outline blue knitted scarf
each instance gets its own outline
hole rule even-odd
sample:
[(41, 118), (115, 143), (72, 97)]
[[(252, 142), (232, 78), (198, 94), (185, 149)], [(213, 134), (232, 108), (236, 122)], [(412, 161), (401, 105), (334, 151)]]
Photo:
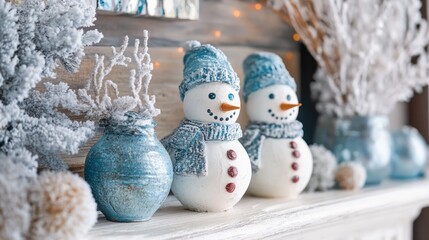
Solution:
[(205, 144), (206, 141), (231, 141), (239, 139), (242, 135), (241, 127), (238, 123), (230, 124), (210, 123), (195, 121), (184, 119), (179, 126), (169, 135), (161, 140), (162, 143), (170, 154), (173, 154), (175, 160), (174, 169), (175, 174), (182, 175), (192, 175), (203, 176), (207, 174), (207, 164)]
[(260, 155), (262, 145), (265, 138), (286, 139), (291, 139), (303, 136), (302, 123), (296, 120), (290, 123), (280, 124), (276, 124), (261, 122), (249, 122), (249, 123), (244, 132), (243, 137), (239, 140), (242, 144), (246, 150), (248, 154), (251, 161), (252, 167), (253, 172), (258, 172), (260, 165)]

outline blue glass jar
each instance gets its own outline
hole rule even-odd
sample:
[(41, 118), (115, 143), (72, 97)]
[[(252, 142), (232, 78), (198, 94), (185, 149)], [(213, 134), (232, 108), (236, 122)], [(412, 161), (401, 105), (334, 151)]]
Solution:
[(106, 124), (104, 134), (98, 142), (89, 151), (85, 164), (85, 179), (90, 185), (99, 210), (103, 213), (108, 220), (122, 222), (144, 221), (149, 220), (168, 195), (171, 187), (173, 177), (172, 164), (169, 155), (156, 136), (154, 128), (156, 123), (151, 119), (143, 119), (136, 113), (130, 112), (125, 115), (125, 121)]
[(321, 116), (318, 121), (314, 138), (315, 142), (323, 145), (333, 152), (337, 159), (338, 163), (350, 161), (360, 162), (365, 167), (367, 175), (366, 185), (373, 184), (377, 184), (388, 177), (390, 172), (391, 148), (391, 137), (389, 131), (389, 119), (385, 116), (359, 116), (347, 118), (333, 118), (325, 116)]
[(428, 148), (426, 143), (424, 139), (415, 128), (408, 127), (404, 127), (392, 133), (393, 144), (392, 147), (392, 162), (391, 164), (392, 168), (391, 177), (398, 179), (409, 179), (416, 178), (423, 175), (426, 165)]

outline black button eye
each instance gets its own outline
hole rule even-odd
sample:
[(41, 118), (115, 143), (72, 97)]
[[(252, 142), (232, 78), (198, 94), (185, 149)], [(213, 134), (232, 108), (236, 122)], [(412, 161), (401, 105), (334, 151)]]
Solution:
[(275, 96), (272, 92), (270, 95), (269, 93), (269, 98), (272, 99), (276, 98), (275, 97)]
[(288, 94), (286, 98), (289, 102), (291, 99), (291, 95)]
[(216, 98), (216, 94), (212, 92), (211, 93), (210, 92), (208, 96), (210, 100), (211, 98), (212, 100)]

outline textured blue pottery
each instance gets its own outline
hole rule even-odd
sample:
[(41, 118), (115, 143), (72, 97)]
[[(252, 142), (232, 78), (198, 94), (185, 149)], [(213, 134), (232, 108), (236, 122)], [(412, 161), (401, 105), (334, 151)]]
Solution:
[(409, 179), (416, 178), (423, 175), (426, 164), (427, 158), (427, 144), (423, 138), (416, 129), (409, 127), (404, 127), (392, 133), (393, 146), (392, 147), (392, 162), (391, 164), (392, 168), (391, 177), (398, 179)]
[(367, 175), (366, 185), (377, 184), (388, 177), (390, 173), (391, 147), (391, 137), (388, 129), (389, 121), (387, 117), (383, 116), (377, 116), (363, 117), (359, 116), (348, 118), (335, 118), (320, 116), (316, 129), (314, 141), (323, 145), (334, 153), (339, 163), (350, 161), (360, 162), (365, 167)]
[(106, 125), (104, 134), (98, 142), (89, 151), (85, 164), (85, 179), (90, 185), (99, 209), (108, 220), (122, 222), (144, 221), (149, 220), (168, 195), (171, 187), (173, 177), (172, 164), (169, 155), (157, 138), (154, 130), (155, 124), (152, 119), (141, 119), (136, 113), (130, 112), (126, 114), (127, 120), (119, 123), (111, 123)]

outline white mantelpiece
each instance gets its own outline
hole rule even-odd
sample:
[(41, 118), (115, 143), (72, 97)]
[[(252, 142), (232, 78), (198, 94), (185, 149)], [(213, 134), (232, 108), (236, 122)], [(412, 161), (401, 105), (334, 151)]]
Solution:
[(178, 239), (290, 239), (311, 240), (318, 239), (365, 240), (369, 239), (398, 240), (411, 240), (413, 220), (418, 216), (422, 207), (429, 206), (429, 180), (418, 180), (416, 181), (389, 181), (379, 186), (369, 187), (357, 192), (337, 191), (330, 191), (322, 193), (306, 193), (293, 200), (269, 199), (246, 197), (231, 211), (219, 213), (198, 213), (184, 210), (180, 203), (172, 196), (167, 199), (163, 206), (153, 217), (151, 221), (136, 223), (114, 223), (101, 218), (89, 235), (89, 239)]

